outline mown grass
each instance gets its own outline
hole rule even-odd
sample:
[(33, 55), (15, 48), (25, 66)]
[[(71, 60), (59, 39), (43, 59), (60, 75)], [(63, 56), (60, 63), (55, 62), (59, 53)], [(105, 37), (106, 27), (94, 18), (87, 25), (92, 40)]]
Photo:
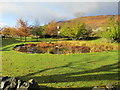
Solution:
[[(3, 73), (2, 71), (3, 76), (7, 76), (16, 77), (20, 78), (24, 80), (27, 80), (31, 78), (35, 79), (39, 84), (39, 85), (48, 87), (59, 88), (85, 88), (90, 87), (90, 88), (97, 85), (105, 84), (109, 84), (118, 85), (118, 51), (109, 51), (93, 53), (79, 54), (69, 54), (65, 55), (49, 54), (30, 54), (13, 51), (12, 49), (15, 45), (23, 43), (23, 42), (20, 41), (15, 39), (11, 39), (7, 40), (3, 40), (2, 55), (2, 67)], [(31, 42), (26, 42), (29, 43)]]

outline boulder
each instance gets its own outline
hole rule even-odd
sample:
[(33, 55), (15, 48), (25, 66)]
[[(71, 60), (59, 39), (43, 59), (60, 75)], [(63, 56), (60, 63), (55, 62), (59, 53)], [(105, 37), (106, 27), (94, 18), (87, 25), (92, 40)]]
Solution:
[(0, 75), (0, 90), (39, 90), (39, 87), (37, 81), (36, 83), (33, 79), (27, 80), (29, 81), (24, 81), (16, 78), (14, 77), (1, 77)]
[(97, 86), (93, 87), (92, 90), (116, 90), (116, 89), (113, 85), (109, 84), (105, 84), (107, 85)]

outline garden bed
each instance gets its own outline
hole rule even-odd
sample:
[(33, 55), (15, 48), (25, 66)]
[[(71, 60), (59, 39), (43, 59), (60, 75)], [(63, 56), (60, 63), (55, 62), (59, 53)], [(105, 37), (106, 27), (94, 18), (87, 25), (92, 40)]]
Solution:
[(21, 52), (30, 53), (46, 53), (57, 54), (61, 54), (76, 53), (86, 53), (95, 52), (108, 51), (117, 49), (118, 48), (112, 45), (98, 44), (99, 45), (95, 44), (90, 44), (88, 45), (84, 43), (83, 45), (83, 43), (81, 44), (76, 43), (64, 42), (58, 42), (54, 43), (48, 42), (40, 42), (42, 43), (32, 44), (26, 44), (16, 45), (13, 49), (13, 50)]

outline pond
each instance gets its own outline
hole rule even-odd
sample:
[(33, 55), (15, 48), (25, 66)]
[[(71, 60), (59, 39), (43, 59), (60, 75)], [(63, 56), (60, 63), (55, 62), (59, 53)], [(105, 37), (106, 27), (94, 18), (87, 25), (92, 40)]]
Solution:
[(61, 43), (54, 43), (40, 42), (42, 43), (34, 44), (26, 44), (16, 45), (13, 49), (13, 50), (21, 52), (30, 53), (46, 53), (57, 54), (61, 54), (76, 53), (89, 53), (90, 51), (90, 47), (86, 46), (79, 46), (67, 44), (65, 45)]

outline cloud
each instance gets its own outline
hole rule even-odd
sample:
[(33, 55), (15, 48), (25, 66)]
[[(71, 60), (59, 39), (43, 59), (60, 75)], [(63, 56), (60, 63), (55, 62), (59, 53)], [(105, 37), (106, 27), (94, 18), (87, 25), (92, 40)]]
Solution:
[(79, 12), (79, 14), (82, 13), (84, 13), (84, 11), (86, 12), (90, 12), (94, 9), (96, 8), (96, 3), (93, 4), (95, 5), (87, 5), (84, 3), (73, 3), (75, 4), (68, 2), (70, 3), (54, 3), (56, 2), (50, 3), (30, 3), (32, 2), (24, 3), (16, 3), (10, 2), (12, 3), (8, 2), (4, 3), (5, 2), (1, 2), (0, 5), (1, 7), (2, 5), (2, 12), (3, 14), (16, 15), (19, 17), (23, 17), (28, 19), (35, 18), (48, 19), (52, 20), (50, 19), (56, 19), (54, 20), (61, 19), (67, 19), (71, 18), (75, 16), (75, 14)]
[[(118, 2), (120, 0), (18, 0), (20, 1), (17, 0), (17, 2)], [(13, 2), (16, 2), (16, 0), (1, 0), (1, 2), (11, 2), (9, 1)]]
[(0, 23), (0, 28), (2, 28), (8, 25), (5, 23)]
[[(0, 5), (2, 9), (2, 14), (3, 18), (5, 17), (9, 20), (10, 20), (9, 17), (13, 18), (13, 20), (19, 18), (21, 18), (34, 21), (34, 20), (39, 19), (41, 23), (46, 23), (52, 20), (56, 20), (57, 21), (62, 20), (66, 20), (71, 19), (77, 17), (90, 15), (101, 14), (109, 14), (113, 12), (114, 10), (114, 13), (118, 12), (114, 9), (117, 8), (116, 4), (107, 2), (108, 3), (91, 2), (0, 2)], [(98, 0), (91, 0), (94, 1), (100, 1)]]

